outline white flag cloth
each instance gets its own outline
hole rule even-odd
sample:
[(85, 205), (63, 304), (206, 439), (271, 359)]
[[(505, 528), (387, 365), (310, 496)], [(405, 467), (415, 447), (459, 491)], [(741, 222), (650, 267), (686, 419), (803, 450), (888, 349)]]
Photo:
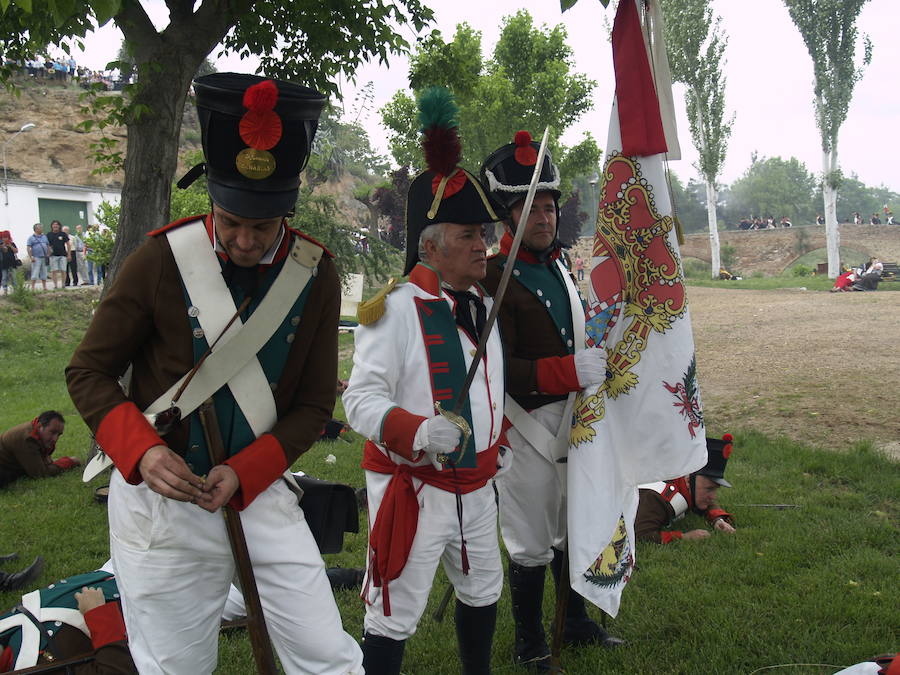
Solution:
[[(588, 347), (605, 347), (608, 352), (608, 379), (599, 387), (580, 392), (575, 402), (568, 458), (568, 523), (569, 569), (572, 588), (612, 616), (617, 615), (623, 590), (634, 569), (634, 523), (638, 502), (638, 484), (679, 477), (701, 468), (706, 462), (705, 432), (696, 378), (693, 339), (664, 165), (666, 144), (635, 1), (621, 0), (612, 34), (616, 61), (617, 95), (612, 111), (593, 252), (586, 321)], [(649, 85), (636, 80), (649, 76)]]

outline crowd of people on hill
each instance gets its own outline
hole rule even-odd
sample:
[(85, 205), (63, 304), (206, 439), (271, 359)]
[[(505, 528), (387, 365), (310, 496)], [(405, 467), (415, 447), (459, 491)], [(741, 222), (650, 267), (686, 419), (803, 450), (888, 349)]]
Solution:
[(74, 57), (69, 55), (50, 56), (45, 54), (37, 54), (32, 58), (21, 61), (15, 61), (7, 60), (5, 64), (13, 70), (14, 75), (46, 83), (59, 83), (76, 82), (84, 88), (90, 88), (96, 84), (100, 84), (107, 90), (121, 89), (124, 83), (120, 77), (117, 70), (95, 70), (78, 65)]
[[(764, 217), (751, 215), (741, 219), (737, 226), (738, 230), (762, 230), (792, 227), (793, 224), (788, 216), (782, 216), (777, 222), (774, 216), (768, 215)], [(895, 225), (893, 211), (885, 204), (881, 214), (874, 212), (867, 220), (858, 212), (854, 212), (848, 217), (837, 219), (842, 223), (884, 225)], [(815, 219), (815, 224), (824, 226), (826, 222), (825, 217), (819, 212)]]

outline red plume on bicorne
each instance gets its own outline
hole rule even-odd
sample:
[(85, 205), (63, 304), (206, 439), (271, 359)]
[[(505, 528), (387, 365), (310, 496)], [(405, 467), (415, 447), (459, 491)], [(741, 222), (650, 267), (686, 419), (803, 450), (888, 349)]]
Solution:
[(426, 165), (428, 169), (442, 176), (448, 176), (455, 170), (461, 159), (461, 146), (457, 127), (434, 127), (428, 128), (423, 131), (424, 138), (422, 144)]

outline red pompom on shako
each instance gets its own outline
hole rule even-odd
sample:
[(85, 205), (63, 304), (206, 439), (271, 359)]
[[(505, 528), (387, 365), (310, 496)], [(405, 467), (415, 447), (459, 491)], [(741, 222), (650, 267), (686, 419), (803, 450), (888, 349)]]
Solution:
[(514, 137), (514, 144), (517, 146), (514, 155), (517, 162), (522, 165), (527, 166), (533, 166), (536, 164), (538, 153), (532, 145), (532, 139), (531, 134), (527, 131), (522, 130), (517, 132)]
[(257, 150), (267, 150), (275, 146), (281, 138), (283, 132), (282, 121), (278, 115), (273, 109), (277, 102), (279, 96), (277, 85), (271, 80), (265, 80), (247, 88), (243, 97), (243, 104), (248, 110), (239, 122), (239, 133), (241, 138), (248, 146)]
[(729, 432), (723, 435), (722, 439), (726, 444), (722, 452), (724, 458), (727, 459), (729, 458), (732, 452), (733, 447), (732, 445), (733, 441), (733, 437)]

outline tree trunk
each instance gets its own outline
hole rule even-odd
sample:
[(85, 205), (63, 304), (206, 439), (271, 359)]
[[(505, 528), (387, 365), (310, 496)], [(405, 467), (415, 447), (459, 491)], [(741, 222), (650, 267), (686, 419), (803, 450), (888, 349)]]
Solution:
[[(125, 176), (120, 207), (120, 218), (108, 278), (113, 278), (120, 264), (144, 239), (146, 233), (167, 224), (169, 220), (171, 188), (173, 176), (177, 166), (179, 137), (187, 93), (192, 77), (200, 63), (167, 63), (163, 67), (141, 76), (141, 90), (135, 98), (135, 104), (143, 103), (151, 107), (151, 112), (143, 114), (140, 118), (129, 122), (125, 163)], [(178, 86), (172, 86), (172, 79), (178, 79)]]
[(706, 187), (707, 209), (710, 245), (711, 272), (713, 280), (718, 278), (721, 265), (716, 206), (717, 194), (714, 182), (706, 180)]
[(823, 193), (826, 241), (829, 278), (834, 279), (840, 274), (840, 236), (836, 210), (837, 191), (830, 183), (830, 177), (837, 167), (837, 152), (836, 145), (833, 142), (831, 152), (823, 151), (823, 172), (824, 178), (822, 188)]

